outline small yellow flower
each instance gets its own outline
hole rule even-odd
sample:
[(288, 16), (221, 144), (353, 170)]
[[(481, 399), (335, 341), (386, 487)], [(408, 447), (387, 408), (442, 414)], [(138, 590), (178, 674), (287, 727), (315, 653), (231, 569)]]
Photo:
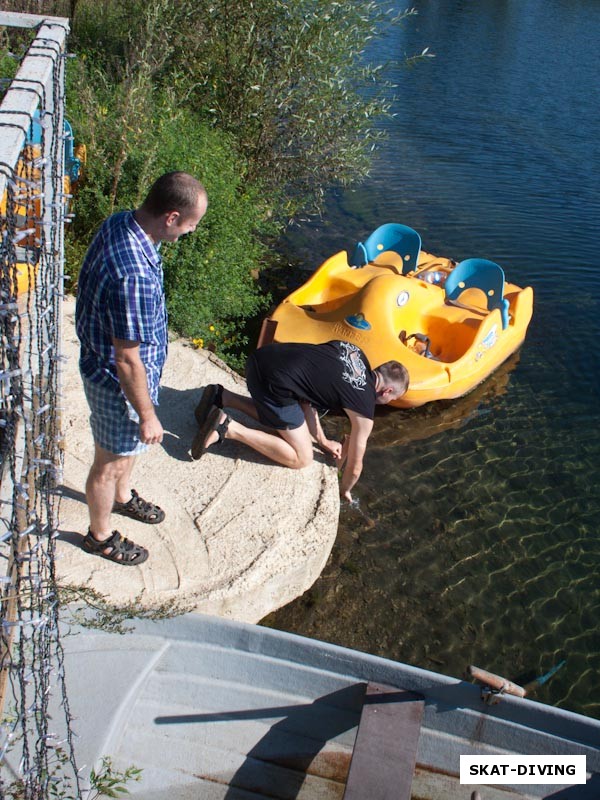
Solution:
[(192, 344), (197, 348), (203, 348), (204, 344), (204, 342), (203, 338), (196, 338), (192, 340)]
[(209, 329), (212, 333), (215, 329), (214, 325), (210, 325), (209, 328)]

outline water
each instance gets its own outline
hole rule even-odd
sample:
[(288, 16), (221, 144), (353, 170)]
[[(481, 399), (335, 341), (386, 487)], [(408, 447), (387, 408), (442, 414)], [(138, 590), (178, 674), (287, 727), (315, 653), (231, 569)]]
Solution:
[[(352, 191), (332, 193), (323, 219), (290, 233), (290, 248), (312, 269), (335, 250), (348, 249), (383, 221), (400, 221), (419, 230), (426, 250), (460, 259), (478, 255), (502, 264), (510, 281), (535, 288), (534, 316), (523, 349), (484, 385), (460, 401), (378, 415), (357, 495), (361, 507), (342, 509), (339, 537), (323, 576), (305, 596), (266, 620), (268, 624), (459, 676), (470, 662), (522, 682), (544, 673), (563, 658), (568, 662), (535, 698), (600, 718), (600, 565), (599, 284), (595, 277), (599, 241), (600, 87), (599, 73), (600, 5), (590, 0), (417, 0), (418, 19), (387, 35), (377, 55), (384, 61), (429, 48), (437, 55), (409, 71), (397, 69), (397, 117), (386, 123), (389, 137), (368, 181)], [(343, 428), (342, 420), (330, 419), (329, 431)]]

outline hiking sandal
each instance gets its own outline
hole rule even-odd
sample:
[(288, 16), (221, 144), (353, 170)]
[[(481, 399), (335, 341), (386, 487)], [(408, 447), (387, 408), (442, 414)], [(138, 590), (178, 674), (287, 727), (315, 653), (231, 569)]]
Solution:
[(207, 417), (212, 406), (216, 406), (222, 409), (222, 397), (223, 387), (219, 384), (208, 384), (204, 390), (201, 398), (194, 411), (196, 421), (201, 428), (206, 421)]
[(111, 536), (107, 539), (102, 541), (95, 539), (91, 531), (89, 530), (83, 541), (83, 549), (90, 554), (99, 556), (106, 559), (125, 566), (136, 566), (141, 564), (147, 560), (149, 554), (147, 550), (141, 546), (122, 536), (117, 530), (113, 531)]
[(123, 515), (148, 524), (157, 524), (163, 521), (165, 517), (165, 512), (158, 506), (144, 499), (133, 489), (131, 491), (131, 499), (126, 503), (115, 502), (113, 508), (113, 512)]
[(204, 424), (194, 439), (191, 449), (191, 455), (193, 460), (198, 460), (204, 453), (208, 447), (207, 441), (213, 432), (217, 431), (218, 437), (216, 444), (220, 444), (225, 438), (231, 419), (226, 413), (224, 420), (220, 423), (222, 409), (214, 406), (210, 412)]

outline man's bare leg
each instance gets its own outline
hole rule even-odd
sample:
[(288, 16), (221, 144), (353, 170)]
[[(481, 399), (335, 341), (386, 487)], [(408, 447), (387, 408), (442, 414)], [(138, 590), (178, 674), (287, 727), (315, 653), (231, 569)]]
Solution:
[[(300, 427), (290, 430), (278, 430), (271, 433), (266, 431), (247, 427), (231, 418), (225, 438), (245, 444), (271, 460), (283, 466), (294, 469), (299, 469), (309, 465), (313, 459), (312, 439), (305, 421)], [(218, 441), (218, 435), (215, 431), (208, 439), (207, 445), (210, 446)], [(224, 421), (226, 414), (222, 413), (220, 418), (220, 422)], [(231, 405), (239, 410), (244, 409)]]
[(127, 503), (132, 499), (131, 488), (131, 475), (135, 461), (135, 457), (127, 457), (127, 463), (123, 465), (124, 467), (122, 475), (117, 482), (115, 496), (115, 501), (121, 503)]
[(111, 515), (114, 504), (117, 497), (124, 497), (124, 503), (130, 499), (129, 481), (135, 460), (135, 456), (124, 456), (113, 454), (96, 444), (94, 461), (90, 470), (86, 484), (86, 497), (89, 511), (90, 523), (90, 529), (97, 540), (101, 541), (111, 536)]
[(232, 408), (241, 412), (254, 419), (258, 420), (258, 413), (254, 402), (252, 398), (244, 395), (239, 394), (223, 387), (222, 398), (222, 403), (223, 407)]

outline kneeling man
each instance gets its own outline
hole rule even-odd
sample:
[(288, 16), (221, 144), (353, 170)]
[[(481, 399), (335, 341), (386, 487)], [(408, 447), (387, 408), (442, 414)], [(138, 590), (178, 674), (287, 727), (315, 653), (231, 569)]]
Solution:
[[(192, 457), (197, 460), (210, 447), (226, 438), (246, 444), (268, 458), (284, 466), (297, 469), (310, 465), (313, 458), (313, 438), (322, 449), (332, 454), (343, 470), (340, 488), (341, 496), (351, 502), (351, 491), (361, 475), (367, 442), (372, 429), (376, 404), (389, 404), (403, 395), (408, 387), (408, 374), (404, 366), (396, 361), (389, 361), (372, 370), (364, 353), (355, 345), (342, 341), (333, 341), (323, 344), (273, 343), (256, 350), (247, 361), (246, 376), (250, 398), (215, 385), (207, 386), (195, 411), (200, 430), (192, 444)], [(318, 410), (344, 411), (351, 422), (351, 433), (344, 445), (326, 437), (320, 423)], [(236, 409), (260, 421), (270, 432), (247, 427), (227, 415), (222, 408)]]

